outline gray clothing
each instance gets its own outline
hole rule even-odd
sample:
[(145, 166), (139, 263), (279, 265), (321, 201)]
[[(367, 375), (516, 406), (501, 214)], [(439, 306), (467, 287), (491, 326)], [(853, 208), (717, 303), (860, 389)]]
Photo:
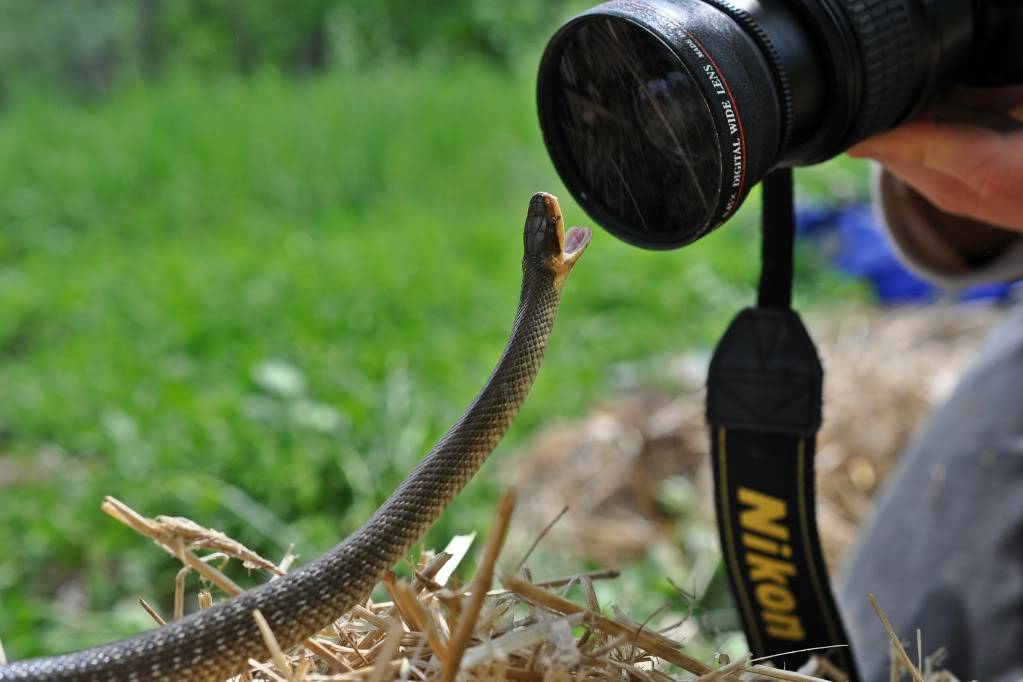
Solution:
[[(962, 680), (1023, 680), (1023, 321), (1023, 304), (1016, 304), (989, 339), (949, 399), (925, 424), (889, 479), (840, 582), (838, 597), (862, 676), (869, 682), (888, 680), (889, 652), (886, 635), (866, 596), (873, 592), (890, 618), (897, 634), (915, 650), (916, 630), (922, 631), (925, 654), (942, 645), (949, 651), (945, 666)], [(963, 285), (1013, 279), (1023, 274), (1023, 237), (1010, 238), (1005, 249), (981, 263), (967, 263), (927, 230), (942, 215), (892, 177), (881, 175), (880, 200), (892, 239), (915, 270), (944, 285)]]
[(915, 660), (916, 628), (922, 631), (925, 653), (943, 645), (948, 650), (947, 668), (962, 680), (1018, 680), (1023, 678), (1023, 400), (1023, 305), (1017, 305), (983, 347), (974, 366), (964, 375), (950, 399), (929, 418), (887, 483), (842, 580), (838, 598), (864, 681), (888, 680), (888, 647), (886, 634), (867, 600), (867, 593), (874, 593), (904, 642), (912, 642)]

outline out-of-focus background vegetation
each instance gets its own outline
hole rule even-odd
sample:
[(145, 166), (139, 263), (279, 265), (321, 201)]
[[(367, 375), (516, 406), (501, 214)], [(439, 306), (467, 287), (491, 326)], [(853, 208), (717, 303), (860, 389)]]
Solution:
[[(136, 0), (1, 0), (0, 5), (0, 635), (11, 658), (58, 652), (110, 640), (151, 624), (134, 602), (140, 594), (166, 608), (174, 561), (98, 511), (103, 495), (116, 495), (146, 514), (180, 514), (225, 531), (274, 558), (292, 541), (304, 560), (320, 554), (363, 521), (472, 397), (503, 346), (518, 293), (521, 223), (529, 194), (542, 189), (559, 194), (569, 223), (590, 222), (569, 199), (545, 155), (534, 115), (533, 73), (546, 37), (580, 3), (563, 0), (449, 0), (425, 4), (394, 0)], [(544, 372), (506, 444), (432, 531), (426, 545), (442, 545), (451, 533), (486, 529), (505, 462), (540, 424), (571, 417), (633, 383), (664, 381), (655, 358), (688, 347), (707, 347), (737, 308), (750, 301), (757, 261), (754, 198), (730, 226), (682, 252), (645, 253), (599, 233), (571, 281)], [(862, 291), (803, 257), (798, 282), (804, 308), (864, 298)], [(863, 168), (841, 160), (803, 175), (803, 194), (865, 194)], [(652, 593), (666, 586), (650, 572)]]

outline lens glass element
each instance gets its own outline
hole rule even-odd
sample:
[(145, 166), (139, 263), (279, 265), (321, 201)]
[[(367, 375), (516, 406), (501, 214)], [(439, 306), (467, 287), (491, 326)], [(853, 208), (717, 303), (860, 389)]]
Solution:
[(644, 246), (669, 247), (685, 244), (701, 235), (718, 201), (722, 164), (716, 129), (710, 108), (685, 65), (657, 37), (630, 22), (602, 17), (591, 17), (570, 27), (556, 64), (548, 73), (541, 96), (541, 121), (552, 157), (568, 187), (599, 222), (622, 238)]

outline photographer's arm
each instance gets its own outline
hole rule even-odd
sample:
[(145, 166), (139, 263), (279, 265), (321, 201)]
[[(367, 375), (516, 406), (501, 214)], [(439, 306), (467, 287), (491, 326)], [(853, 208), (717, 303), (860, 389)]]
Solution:
[(1023, 276), (1023, 126), (1023, 87), (962, 91), (952, 101), (927, 111), (924, 119), (909, 122), (894, 130), (866, 140), (850, 150), (852, 156), (878, 159), (885, 168), (878, 181), (879, 198), (892, 238), (907, 261), (926, 276), (950, 287), (1013, 279)]

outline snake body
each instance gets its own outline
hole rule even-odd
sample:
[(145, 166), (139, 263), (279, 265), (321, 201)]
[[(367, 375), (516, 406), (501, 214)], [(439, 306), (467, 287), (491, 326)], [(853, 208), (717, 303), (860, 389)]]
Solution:
[(522, 290), (513, 329), (500, 360), (475, 400), (397, 489), (360, 529), (337, 545), (333, 550), (293, 573), (203, 611), (127, 639), (81, 651), (0, 666), (0, 680), (49, 680), (65, 682), (131, 681), (140, 682), (171, 680), (182, 682), (218, 681), (241, 672), (250, 658), (265, 659), (269, 656), (252, 612), (260, 609), (280, 644), (287, 648), (314, 634), (367, 597), (376, 583), (420, 538), (484, 462), (506, 433), (538, 373), (560, 302), (560, 294), (567, 275), (590, 239), (590, 231), (575, 227), (566, 234), (557, 200), (540, 192), (531, 198), (525, 224)]

